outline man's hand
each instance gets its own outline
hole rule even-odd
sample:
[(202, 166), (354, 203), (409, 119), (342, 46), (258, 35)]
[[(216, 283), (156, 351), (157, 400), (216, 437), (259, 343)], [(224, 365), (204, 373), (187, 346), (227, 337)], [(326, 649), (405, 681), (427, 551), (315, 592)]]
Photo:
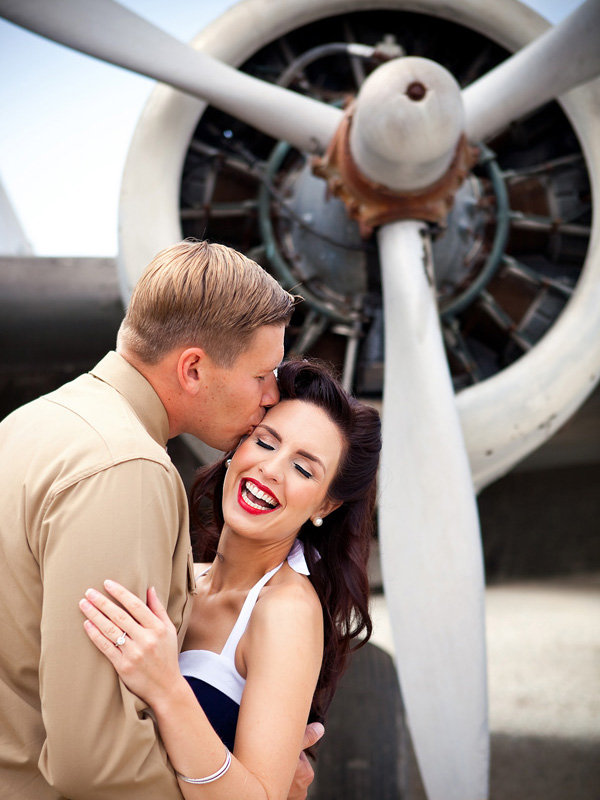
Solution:
[(314, 779), (314, 771), (304, 751), (316, 743), (324, 735), (324, 728), (321, 723), (315, 722), (309, 724), (306, 728), (302, 744), (302, 750), (287, 800), (306, 800), (308, 788)]

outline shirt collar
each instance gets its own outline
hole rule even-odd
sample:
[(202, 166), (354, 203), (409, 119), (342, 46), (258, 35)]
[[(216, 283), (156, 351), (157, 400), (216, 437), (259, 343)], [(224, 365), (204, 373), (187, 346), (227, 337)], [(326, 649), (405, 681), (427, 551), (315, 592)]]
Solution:
[(169, 423), (166, 409), (152, 386), (144, 376), (124, 358), (114, 351), (110, 351), (90, 372), (94, 377), (99, 379), (111, 386), (125, 398), (142, 424), (154, 440), (164, 448), (169, 437)]
[[(288, 564), (295, 571), (300, 574), (309, 575), (310, 573), (305, 556), (305, 548), (304, 544), (301, 540), (296, 539), (287, 557)], [(312, 550), (316, 560), (320, 560), (321, 557), (317, 550), (313, 546)]]

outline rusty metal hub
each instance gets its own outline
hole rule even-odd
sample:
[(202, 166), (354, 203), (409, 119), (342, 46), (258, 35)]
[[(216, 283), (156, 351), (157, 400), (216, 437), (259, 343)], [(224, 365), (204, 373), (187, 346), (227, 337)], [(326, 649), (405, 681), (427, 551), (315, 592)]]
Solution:
[(351, 103), (346, 110), (339, 127), (323, 157), (313, 157), (312, 164), (314, 174), (326, 180), (331, 193), (343, 201), (350, 216), (358, 221), (362, 237), (368, 238), (376, 226), (402, 219), (418, 219), (443, 224), (454, 201), (455, 194), (478, 158), (478, 149), (468, 143), (464, 134), (459, 140), (450, 167), (442, 178), (422, 191), (399, 194), (380, 184), (374, 183), (361, 174), (353, 160), (349, 144), (350, 132), (355, 103)]

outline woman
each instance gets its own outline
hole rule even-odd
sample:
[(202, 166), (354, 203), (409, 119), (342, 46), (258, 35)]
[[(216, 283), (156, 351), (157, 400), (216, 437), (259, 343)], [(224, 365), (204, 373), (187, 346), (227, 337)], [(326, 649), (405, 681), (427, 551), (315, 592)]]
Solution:
[(280, 367), (278, 377), (281, 399), (231, 456), (202, 472), (192, 491), (192, 513), (196, 518), (207, 495), (213, 494), (213, 525), (203, 532), (202, 557), (213, 561), (197, 567), (198, 593), (178, 664), (175, 631), (153, 589), (148, 590), (147, 605), (116, 583), (107, 581), (104, 587), (127, 611), (91, 589), (80, 605), (87, 618), (85, 626), (90, 639), (108, 657), (129, 689), (144, 699), (152, 709), (184, 798), (285, 798), (293, 776), (307, 718), (323, 720), (353, 641), (362, 633), (364, 642), (371, 634), (366, 568), (372, 531), (376, 473), (380, 448), (380, 426), (377, 412), (350, 397), (321, 365), (297, 360)]

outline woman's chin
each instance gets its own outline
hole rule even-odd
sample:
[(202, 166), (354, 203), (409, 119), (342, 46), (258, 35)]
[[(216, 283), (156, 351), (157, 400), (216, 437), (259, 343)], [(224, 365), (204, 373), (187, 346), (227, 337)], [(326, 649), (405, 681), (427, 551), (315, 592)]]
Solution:
[(225, 526), (238, 536), (262, 542), (268, 540), (274, 542), (288, 540), (293, 541), (299, 532), (301, 525), (291, 523), (282, 516), (277, 516), (277, 510), (263, 514), (252, 514), (237, 507), (233, 509), (223, 509)]

